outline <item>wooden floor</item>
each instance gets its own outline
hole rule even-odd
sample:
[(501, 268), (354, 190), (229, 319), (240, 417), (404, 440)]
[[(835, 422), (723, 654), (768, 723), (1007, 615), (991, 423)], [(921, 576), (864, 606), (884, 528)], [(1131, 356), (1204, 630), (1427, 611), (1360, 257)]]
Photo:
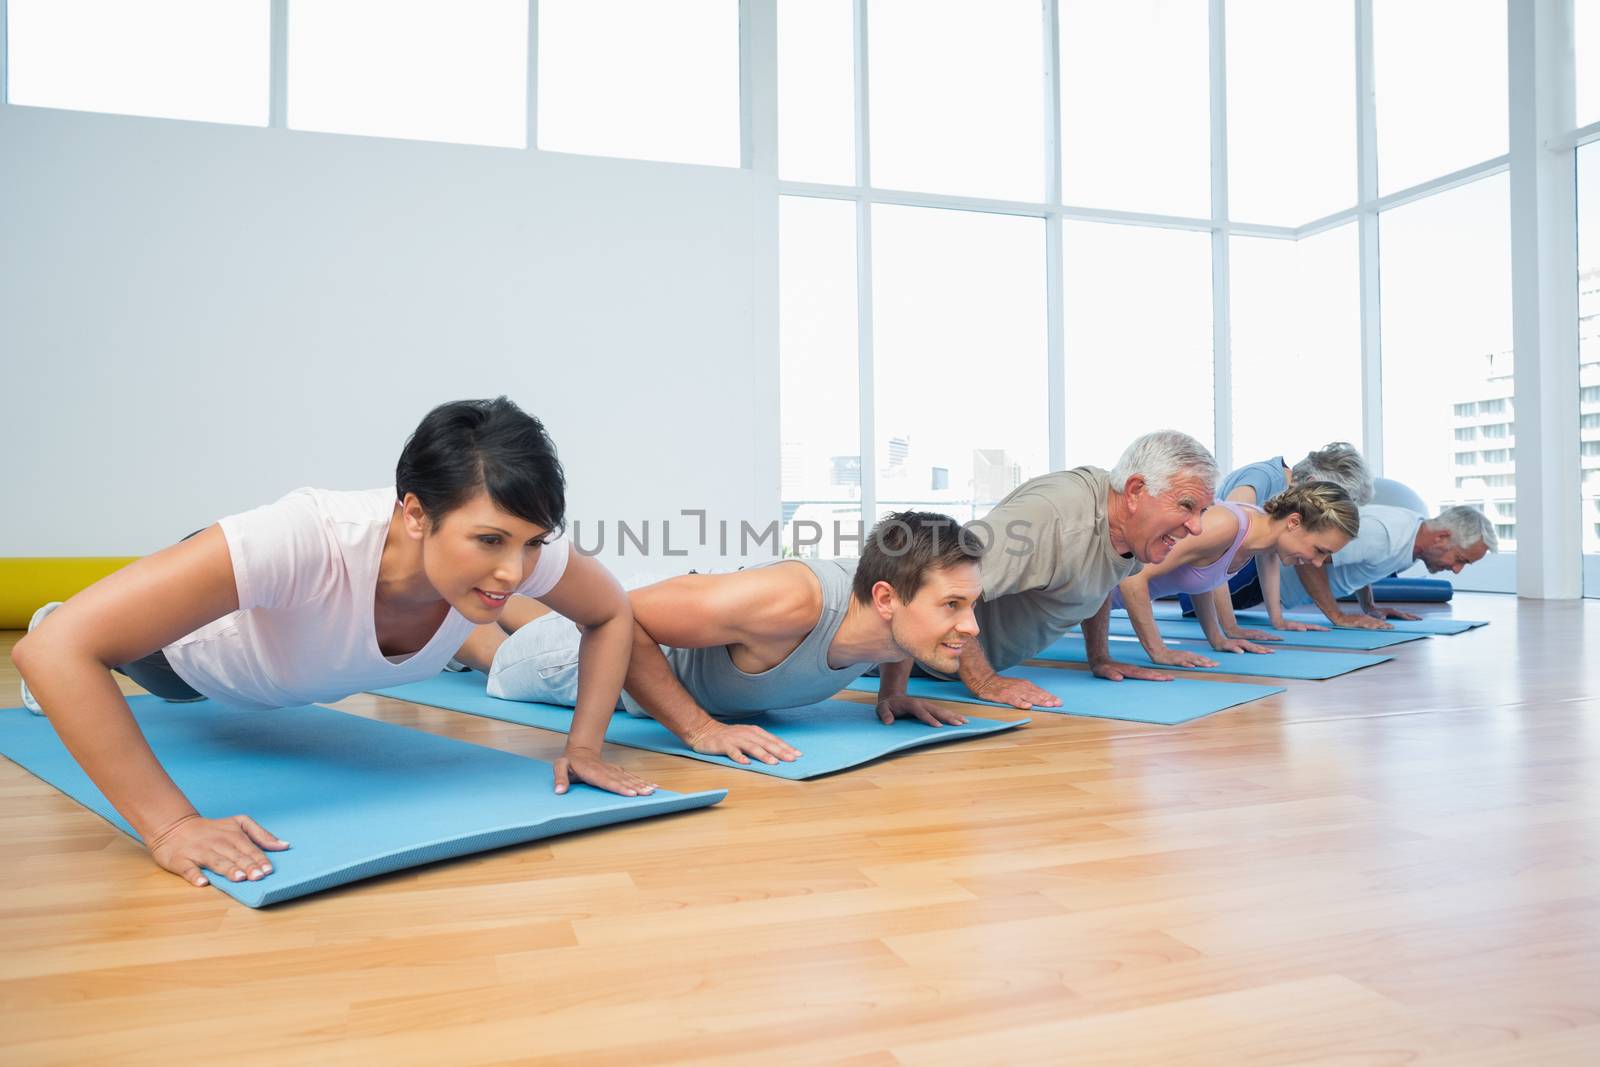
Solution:
[[(1290, 682), (1287, 694), (1175, 728), (1036, 714), (1032, 725), (1001, 737), (929, 750), (804, 784), (621, 748), (616, 757), (672, 789), (731, 788), (721, 808), (581, 834), (387, 877), (257, 912), (157, 871), (135, 843), (10, 763), (0, 759), (0, 1063), (473, 1064), (555, 1061), (586, 1064), (1446, 1064), (1458, 1066), (1600, 1064), (1600, 605), (1465, 595), (1456, 614), (1493, 619), (1490, 628), (1394, 648), (1396, 662), (1327, 682)], [(564, 740), (544, 732), (361, 696), (341, 708), (549, 760)], [(16, 674), (0, 656), (0, 688), (12, 695)]]

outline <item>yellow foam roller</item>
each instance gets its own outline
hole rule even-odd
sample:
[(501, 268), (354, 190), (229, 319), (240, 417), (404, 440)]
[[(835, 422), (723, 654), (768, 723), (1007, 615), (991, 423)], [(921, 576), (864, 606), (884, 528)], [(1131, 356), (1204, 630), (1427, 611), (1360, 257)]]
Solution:
[(23, 629), (39, 606), (51, 601), (62, 601), (140, 557), (0, 557), (0, 629)]

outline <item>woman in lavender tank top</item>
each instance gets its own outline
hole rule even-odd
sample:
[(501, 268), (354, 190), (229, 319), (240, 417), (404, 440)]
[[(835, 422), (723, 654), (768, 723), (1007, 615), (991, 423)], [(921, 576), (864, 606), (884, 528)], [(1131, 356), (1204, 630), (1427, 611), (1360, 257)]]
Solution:
[(1229, 577), (1255, 559), (1263, 588), (1272, 585), (1270, 602), (1276, 602), (1279, 567), (1284, 564), (1320, 566), (1359, 532), (1359, 511), (1344, 489), (1332, 482), (1312, 481), (1290, 487), (1259, 507), (1223, 500), (1205, 511), (1200, 534), (1183, 539), (1160, 564), (1147, 566), (1122, 581), (1113, 596), (1113, 606), (1125, 609), (1147, 656), (1157, 664), (1179, 667), (1216, 667), (1217, 661), (1193, 651), (1168, 647), (1159, 631), (1152, 607), (1153, 599), (1181, 592), (1191, 595), (1197, 617), (1213, 650), (1234, 653), (1269, 653), (1273, 650), (1239, 637), (1230, 606), (1226, 618), (1219, 618), (1219, 601), (1211, 591), (1227, 587)]

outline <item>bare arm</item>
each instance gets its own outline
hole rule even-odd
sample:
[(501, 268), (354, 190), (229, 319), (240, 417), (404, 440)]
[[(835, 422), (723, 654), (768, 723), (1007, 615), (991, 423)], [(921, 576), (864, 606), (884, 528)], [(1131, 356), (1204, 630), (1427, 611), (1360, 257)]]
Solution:
[(1393, 629), (1387, 622), (1364, 615), (1345, 614), (1339, 607), (1332, 591), (1330, 580), (1324, 568), (1302, 565), (1296, 568), (1296, 572), (1307, 592), (1329, 620), (1336, 626), (1369, 629)]
[(753, 635), (767, 636), (798, 627), (796, 636), (803, 637), (816, 622), (805, 618), (809, 587), (797, 585), (792, 568), (773, 567), (732, 574), (679, 576), (630, 593), (634, 614), (633, 646), (624, 687), (648, 714), (697, 752), (725, 755), (739, 763), (748, 763), (751, 754), (769, 764), (797, 759), (802, 753), (758, 726), (724, 724), (712, 718), (684, 687), (659, 647), (704, 648), (742, 643)]
[[(1160, 563), (1148, 566), (1122, 580), (1119, 587), (1125, 610), (1145, 652), (1154, 662), (1177, 666), (1216, 666), (1214, 661), (1191, 652), (1170, 650), (1165, 643), (1154, 618), (1150, 586), (1151, 582), (1197, 560), (1214, 559), (1230, 545), (1239, 528), (1233, 513), (1225, 509), (1210, 509), (1205, 514), (1201, 533), (1178, 543)], [(1199, 602), (1206, 597), (1196, 597), (1197, 611)], [(1210, 620), (1211, 628), (1215, 627), (1214, 615)], [(1207, 618), (1201, 617), (1202, 626), (1206, 626)]]
[(1128, 678), (1157, 681), (1172, 681), (1173, 675), (1138, 666), (1119, 663), (1112, 661), (1109, 642), (1111, 600), (1108, 595), (1095, 614), (1083, 620), (1081, 627), (1085, 640), (1087, 657), (1092, 671), (1096, 676), (1116, 681)]
[(114, 807), (134, 829), (160, 865), (197, 885), (207, 884), (201, 866), (237, 880), (260, 877), (272, 868), (258, 849), (288, 847), (244, 816), (204, 820), (156, 759), (110, 673), (110, 668), (136, 660), (239, 608), (230, 552), (220, 527), (213, 526), (193, 537), (133, 563), (73, 597), (15, 646), (12, 657), (70, 753)]
[(580, 628), (578, 691), (572, 725), (563, 757), (555, 765), (555, 790), (559, 793), (567, 792), (571, 777), (624, 796), (649, 795), (657, 787), (622, 767), (605, 761), (602, 755), (606, 731), (622, 690), (632, 647), (634, 624), (628, 597), (614, 577), (596, 559), (573, 552), (559, 582), (538, 601), (575, 622)]

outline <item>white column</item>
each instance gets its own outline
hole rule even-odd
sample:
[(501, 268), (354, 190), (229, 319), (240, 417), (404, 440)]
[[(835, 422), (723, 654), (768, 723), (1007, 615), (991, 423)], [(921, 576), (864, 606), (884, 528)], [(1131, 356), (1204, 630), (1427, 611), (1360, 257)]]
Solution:
[(1554, 146), (1575, 124), (1573, 0), (1521, 0), (1509, 4), (1510, 205), (1511, 214), (1517, 506), (1517, 591), (1522, 597), (1575, 598), (1582, 594), (1582, 558), (1580, 525), (1579, 390), (1575, 176), (1575, 151)]

